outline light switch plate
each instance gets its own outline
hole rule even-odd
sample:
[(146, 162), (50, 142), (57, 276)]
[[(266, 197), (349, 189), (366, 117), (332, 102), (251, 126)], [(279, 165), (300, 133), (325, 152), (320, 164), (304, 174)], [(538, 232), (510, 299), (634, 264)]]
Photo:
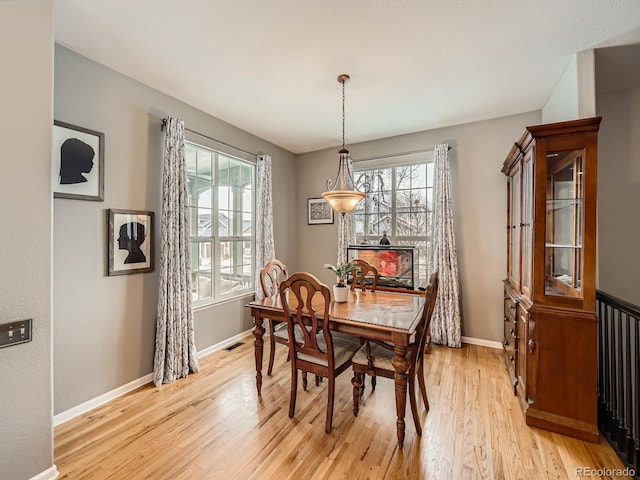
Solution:
[(32, 340), (32, 319), (26, 319), (24, 320), (20, 320), (8, 323), (0, 324), (0, 348), (2, 348), (28, 342)]

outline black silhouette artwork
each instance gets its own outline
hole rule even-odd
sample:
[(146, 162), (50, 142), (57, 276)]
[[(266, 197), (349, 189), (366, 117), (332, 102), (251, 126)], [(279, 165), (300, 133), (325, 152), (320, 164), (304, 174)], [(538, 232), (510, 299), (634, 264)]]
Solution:
[(60, 184), (74, 184), (87, 182), (87, 178), (83, 174), (91, 172), (94, 164), (93, 159), (95, 155), (94, 149), (86, 143), (76, 138), (69, 138), (62, 143), (60, 155)]
[(144, 263), (147, 261), (145, 256), (141, 249), (141, 246), (144, 242), (146, 238), (146, 229), (145, 225), (137, 222), (129, 222), (121, 225), (119, 230), (118, 247), (121, 250), (127, 250), (129, 253), (124, 262), (125, 264), (134, 263)]

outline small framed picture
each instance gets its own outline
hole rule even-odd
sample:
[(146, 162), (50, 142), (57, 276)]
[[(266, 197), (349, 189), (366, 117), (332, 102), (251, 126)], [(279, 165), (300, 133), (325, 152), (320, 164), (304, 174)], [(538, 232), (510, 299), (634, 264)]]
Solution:
[(54, 193), (54, 198), (61, 198), (98, 201), (104, 201), (104, 134), (96, 131), (54, 120), (52, 139), (52, 189)]
[(154, 213), (149, 211), (143, 211), (108, 209), (108, 276), (115, 275), (150, 272), (154, 270)]
[(334, 212), (329, 203), (323, 198), (308, 198), (308, 225), (319, 224), (334, 224)]

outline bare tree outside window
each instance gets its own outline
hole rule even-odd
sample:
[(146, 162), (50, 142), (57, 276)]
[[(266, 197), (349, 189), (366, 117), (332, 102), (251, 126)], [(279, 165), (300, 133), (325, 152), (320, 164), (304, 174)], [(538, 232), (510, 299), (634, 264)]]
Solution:
[(356, 182), (369, 182), (371, 189), (364, 201), (360, 203), (355, 212), (356, 237), (358, 243), (378, 244), (382, 234), (386, 231), (392, 245), (415, 247), (414, 260), (414, 285), (426, 284), (429, 273), (427, 269), (427, 252), (430, 247), (432, 228), (433, 162), (426, 162), (408, 165), (397, 165), (365, 169), (358, 169), (356, 162)]

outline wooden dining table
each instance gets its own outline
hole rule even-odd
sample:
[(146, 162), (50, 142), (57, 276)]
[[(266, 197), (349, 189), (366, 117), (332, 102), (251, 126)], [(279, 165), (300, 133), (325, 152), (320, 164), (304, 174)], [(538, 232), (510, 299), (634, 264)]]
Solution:
[[(407, 346), (413, 342), (425, 298), (421, 296), (408, 294), (352, 290), (349, 295), (347, 302), (339, 303), (332, 301), (329, 309), (330, 329), (368, 339), (384, 341), (393, 344), (395, 356), (391, 362), (396, 372), (394, 378), (397, 421), (397, 435), (399, 448), (403, 447), (405, 432), (405, 416), (409, 361), (407, 357)], [(279, 294), (251, 302), (247, 305), (254, 320), (253, 332), (255, 339), (256, 386), (259, 395), (261, 394), (262, 382), (263, 338), (265, 331), (263, 324), (266, 318), (282, 322), (286, 321)]]

